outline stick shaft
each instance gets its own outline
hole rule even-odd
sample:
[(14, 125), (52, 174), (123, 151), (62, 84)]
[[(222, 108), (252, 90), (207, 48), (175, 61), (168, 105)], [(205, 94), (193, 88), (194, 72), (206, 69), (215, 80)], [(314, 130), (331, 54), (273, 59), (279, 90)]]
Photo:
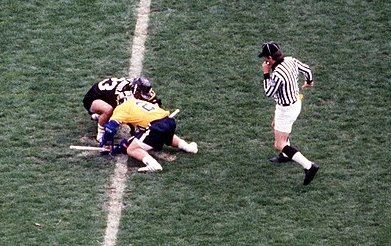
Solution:
[(72, 145), (71, 144), (70, 149), (83, 150), (101, 151), (105, 151), (106, 149), (101, 147), (85, 146), (78, 146)]
[[(107, 149), (100, 147), (86, 146), (82, 146), (72, 145), (71, 144), (70, 149), (83, 150), (100, 151), (107, 151)], [(172, 112), (169, 116), (171, 118), (175, 117), (176, 114), (180, 112), (179, 108), (178, 110), (177, 108), (176, 110)]]
[(173, 118), (176, 114), (180, 112), (180, 111), (181, 110), (177, 109), (169, 115), (169, 118)]

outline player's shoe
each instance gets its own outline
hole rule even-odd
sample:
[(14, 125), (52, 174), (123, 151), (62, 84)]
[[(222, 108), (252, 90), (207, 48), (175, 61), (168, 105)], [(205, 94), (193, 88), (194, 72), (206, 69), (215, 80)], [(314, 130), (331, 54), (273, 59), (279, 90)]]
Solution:
[(186, 149), (187, 152), (190, 153), (194, 153), (194, 154), (198, 152), (198, 147), (197, 143), (193, 142), (191, 142)]
[(311, 168), (307, 170), (305, 168), (304, 172), (305, 170), (305, 176), (304, 183), (302, 184), (307, 185), (308, 185), (314, 178), (316, 174), (319, 169), (319, 166), (317, 164), (313, 163), (312, 162)]
[(144, 167), (139, 168), (138, 171), (138, 172), (142, 173), (153, 172), (158, 172), (162, 171), (162, 168), (160, 164), (150, 164)]
[(281, 152), (280, 154), (276, 156), (269, 159), (270, 162), (277, 163), (285, 163), (291, 161), (291, 158), (290, 160), (287, 156), (286, 158)]
[(99, 114), (95, 113), (91, 115), (91, 120), (98, 121), (100, 116)]

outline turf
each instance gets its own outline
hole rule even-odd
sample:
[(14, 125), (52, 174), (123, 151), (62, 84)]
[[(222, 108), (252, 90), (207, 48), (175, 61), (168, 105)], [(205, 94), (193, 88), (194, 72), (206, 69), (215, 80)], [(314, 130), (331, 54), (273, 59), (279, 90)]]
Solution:
[[(391, 118), (389, 102), (390, 78), (390, 4), (383, 1), (209, 1), (160, 1), (152, 1), (151, 19), (144, 62), (144, 73), (150, 78), (166, 109), (179, 108), (177, 133), (186, 139), (197, 141), (200, 150), (197, 155), (189, 155), (166, 147), (165, 152), (178, 156), (174, 162), (161, 160), (164, 170), (161, 174), (148, 175), (136, 174), (134, 166), (138, 164), (129, 159), (129, 172), (117, 245), (387, 245), (391, 240), (390, 183), (390, 132)], [(0, 157), (0, 242), (5, 245), (100, 245), (104, 236), (107, 212), (107, 190), (116, 160), (91, 154), (86, 155), (67, 149), (70, 144), (91, 144), (95, 133), (95, 126), (82, 106), (82, 97), (93, 83), (108, 76), (127, 76), (131, 43), (135, 21), (134, 11), (137, 1), (46, 1), (3, 1), (0, 12), (1, 48), (0, 72), (2, 83), (0, 123), (3, 131), (0, 137), (3, 147)], [(262, 92), (260, 62), (256, 57), (261, 42), (273, 40), (281, 44), (285, 53), (298, 58), (313, 67), (316, 88), (304, 91), (303, 111), (292, 132), (292, 144), (300, 149), (303, 154), (321, 166), (319, 174), (309, 186), (302, 186), (304, 174), (300, 167), (294, 164), (271, 165), (267, 159), (276, 154), (270, 125), (275, 105)]]

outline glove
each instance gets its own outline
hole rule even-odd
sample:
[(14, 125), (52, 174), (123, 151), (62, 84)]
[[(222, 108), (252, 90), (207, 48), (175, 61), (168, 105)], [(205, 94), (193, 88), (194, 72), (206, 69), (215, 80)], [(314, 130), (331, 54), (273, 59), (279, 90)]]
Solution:
[(126, 139), (120, 140), (122, 141), (118, 144), (119, 145), (115, 147), (112, 152), (112, 155), (117, 154), (127, 154), (127, 149), (130, 144), (134, 138), (134, 137), (129, 138), (131, 139)]
[(100, 147), (103, 147), (107, 145), (111, 146), (112, 150), (114, 146), (114, 137), (117, 132), (118, 128), (120, 124), (116, 121), (114, 120), (110, 120), (104, 127), (105, 131), (100, 144)]
[(111, 151), (110, 152), (110, 148), (108, 148), (99, 152), (101, 153), (99, 154), (104, 155), (109, 155)]

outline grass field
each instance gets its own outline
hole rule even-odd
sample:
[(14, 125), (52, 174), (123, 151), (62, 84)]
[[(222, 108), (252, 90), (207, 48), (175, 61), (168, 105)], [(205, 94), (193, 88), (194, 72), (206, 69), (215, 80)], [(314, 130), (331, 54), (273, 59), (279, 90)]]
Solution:
[[(152, 81), (166, 108), (172, 110), (179, 108), (177, 133), (186, 139), (197, 141), (200, 151), (196, 156), (166, 148), (165, 152), (178, 156), (174, 162), (160, 160), (164, 168), (163, 173), (148, 175), (135, 173), (137, 163), (128, 159), (129, 169), (121, 221), (116, 245), (390, 245), (391, 239), (391, 169), (390, 165), (391, 113), (389, 102), (391, 87), (391, 61), (390, 4), (385, 1), (248, 1), (152, 1), (149, 30), (144, 61), (144, 72)], [(16, 1), (4, 0), (0, 11), (1, 49), (0, 70), (2, 93), (0, 118), (2, 150), (0, 154), (0, 245), (102, 245), (105, 231), (110, 177), (113, 173), (115, 159), (69, 150), (69, 144), (90, 145), (95, 133), (95, 123), (91, 121), (82, 104), (82, 98), (93, 83), (108, 76), (127, 76), (138, 1), (74, 1), (70, 0)], [(304, 172), (295, 164), (271, 165), (267, 159), (276, 154), (270, 125), (274, 110), (274, 103), (264, 96), (260, 82), (262, 76), (257, 55), (260, 44), (273, 39), (281, 44), (285, 53), (298, 58), (313, 68), (316, 87), (305, 92), (303, 111), (294, 127), (291, 140), (306, 156), (320, 164), (321, 170), (309, 186), (302, 186)]]

